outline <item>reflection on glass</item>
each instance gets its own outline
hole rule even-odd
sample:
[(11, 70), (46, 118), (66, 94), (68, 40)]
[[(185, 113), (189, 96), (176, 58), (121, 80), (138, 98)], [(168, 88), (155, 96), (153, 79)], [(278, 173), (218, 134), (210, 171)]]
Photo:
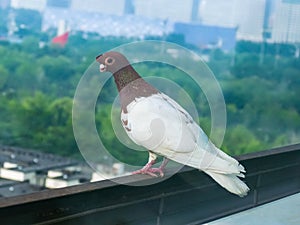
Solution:
[[(242, 1), (202, 0), (174, 1), (112, 0), (108, 2), (92, 0), (82, 2), (78, 0), (26, 1), (17, 0), (11, 1), (1, 0), (0, 5), (0, 86), (0, 196), (5, 197), (52, 188), (63, 187), (101, 179), (97, 173), (85, 164), (75, 141), (72, 124), (72, 109), (75, 90), (82, 76), (99, 54), (124, 44), (142, 40), (154, 40), (171, 42), (192, 50), (205, 61), (214, 74), (221, 87), (225, 99), (227, 115), (227, 124), (225, 136), (221, 148), (233, 156), (296, 143), (300, 141), (300, 32), (298, 28), (300, 19), (300, 1), (294, 0), (252, 0)], [(144, 165), (148, 155), (135, 151), (124, 151), (125, 146), (118, 139), (113, 130), (111, 116), (117, 108), (112, 106), (117, 94), (110, 78), (99, 95), (94, 114), (97, 131), (102, 138), (106, 148), (111, 150), (114, 157), (121, 161), (130, 162), (134, 165)], [(205, 94), (196, 86), (194, 81), (181, 74), (176, 68), (153, 62), (135, 64), (136, 70), (142, 75), (168, 79), (180, 86), (194, 102), (202, 129), (209, 134), (212, 126), (210, 109)], [(104, 155), (97, 155), (97, 168), (111, 177), (127, 174), (127, 167)], [(173, 49), (166, 49), (162, 46), (159, 50), (150, 47), (144, 50), (145, 58), (150, 54), (167, 54), (172, 58), (184, 61), (179, 52)], [(192, 64), (200, 61), (196, 54), (194, 59), (188, 62)], [(182, 93), (178, 92), (179, 98), (184, 99)]]

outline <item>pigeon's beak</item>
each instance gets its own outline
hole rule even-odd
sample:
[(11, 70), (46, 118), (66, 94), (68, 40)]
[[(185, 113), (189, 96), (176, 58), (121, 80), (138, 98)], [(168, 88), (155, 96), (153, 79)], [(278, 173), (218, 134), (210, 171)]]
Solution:
[(101, 72), (105, 72), (106, 70), (106, 65), (102, 64), (101, 63), (99, 67), (100, 71)]
[(97, 56), (96, 59), (97, 60), (104, 54), (101, 54)]
[(105, 72), (106, 70), (106, 65), (100, 62), (99, 58), (100, 60), (100, 57), (104, 54), (101, 54), (97, 56), (96, 59), (100, 64), (99, 68), (100, 70), (100, 72)]

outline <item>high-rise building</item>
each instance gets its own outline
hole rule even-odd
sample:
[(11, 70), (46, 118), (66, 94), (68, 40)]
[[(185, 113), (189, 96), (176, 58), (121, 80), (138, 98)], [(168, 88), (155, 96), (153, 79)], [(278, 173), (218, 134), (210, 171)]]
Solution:
[(119, 15), (119, 16), (123, 15), (123, 14), (125, 10), (125, 0), (112, 0), (108, 1), (104, 0), (83, 0), (85, 1), (79, 0), (72, 0), (71, 7), (72, 10), (75, 10), (89, 12), (95, 12), (103, 14), (112, 15)]
[(125, 0), (124, 13), (125, 14), (134, 14), (135, 10), (135, 9), (134, 5), (133, 0)]
[(142, 16), (150, 18), (155, 18), (179, 22), (190, 22), (191, 20), (192, 11), (193, 5), (193, 0), (158, 0), (144, 1), (146, 0), (135, 0), (135, 14), (139, 16)]
[(68, 8), (69, 8), (71, 4), (71, 0), (47, 0), (47, 6), (50, 7)]
[(47, 2), (47, 0), (25, 0), (27, 1), (21, 0), (11, 0), (11, 7), (14, 8), (22, 8), (35, 10), (39, 11), (43, 11), (45, 9)]
[(226, 27), (238, 27), (237, 36), (238, 39), (242, 39), (258, 41), (262, 39), (262, 33), (264, 20), (265, 2), (267, 0), (226, 0), (228, 1), (220, 0), (202, 0), (199, 9), (199, 15), (201, 22), (205, 25), (217, 26)]
[(237, 26), (238, 23), (237, 18), (237, 12), (238, 14), (237, 6), (238, 0), (229, 0), (225, 1), (221, 0), (202, 0), (200, 4), (199, 11), (198, 15), (201, 21), (204, 25), (208, 25), (229, 27), (233, 27)]
[(201, 21), (199, 19), (199, 14), (198, 16), (200, 3), (201, 0), (193, 0), (193, 2), (191, 14), (191, 21), (193, 22), (197, 22)]
[(3, 8), (4, 9), (10, 6), (10, 0), (1, 0), (0, 3), (0, 8)]
[(270, 40), (271, 36), (271, 31), (273, 23), (274, 13), (274, 5), (275, 1), (273, 0), (266, 0), (265, 3), (264, 19), (263, 26), (263, 41)]
[(274, 42), (287, 43), (299, 43), (300, 41), (300, 24), (299, 26), (300, 18), (300, 0), (276, 0), (276, 3), (274, 11), (274, 16), (272, 30), (272, 36), (271, 40)]

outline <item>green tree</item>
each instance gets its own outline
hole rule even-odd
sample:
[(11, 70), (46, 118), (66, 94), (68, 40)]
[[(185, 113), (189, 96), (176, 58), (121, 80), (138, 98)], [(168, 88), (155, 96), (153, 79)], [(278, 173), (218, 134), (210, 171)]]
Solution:
[(3, 90), (7, 82), (7, 80), (9, 76), (9, 72), (4, 66), (0, 64), (0, 91)]
[(249, 129), (242, 125), (237, 125), (237, 126), (227, 129), (224, 140), (223, 147), (224, 150), (232, 155), (239, 155), (255, 151), (261, 150), (265, 147), (262, 144)]
[(72, 108), (72, 99), (68, 97), (64, 97), (55, 100), (50, 103), (46, 108), (49, 116), (48, 124), (44, 127), (46, 131), (37, 133), (34, 139), (35, 142), (40, 143), (41, 146), (49, 152), (67, 156), (74, 156), (78, 157), (79, 153), (76, 144), (73, 133), (72, 124), (72, 114), (71, 116)]
[(23, 37), (22, 45), (22, 49), (27, 52), (33, 54), (37, 54), (39, 51), (39, 38), (38, 38), (34, 36), (28, 36), (24, 38)]

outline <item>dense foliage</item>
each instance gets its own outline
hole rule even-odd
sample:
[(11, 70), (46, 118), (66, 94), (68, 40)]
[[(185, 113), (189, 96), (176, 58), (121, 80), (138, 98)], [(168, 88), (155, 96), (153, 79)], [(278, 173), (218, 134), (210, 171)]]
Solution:
[[(75, 89), (83, 73), (94, 60), (96, 55), (121, 44), (133, 41), (121, 38), (96, 38), (85, 39), (80, 34), (71, 36), (69, 42), (65, 48), (48, 45), (39, 48), (39, 39), (32, 36), (25, 37), (21, 44), (11, 44), (2, 42), (0, 46), (0, 144), (27, 147), (78, 158), (79, 154), (72, 130), (72, 102)], [(300, 138), (300, 59), (294, 56), (293, 47), (282, 45), (273, 46), (268, 44), (264, 55), (260, 51), (260, 44), (241, 42), (237, 44), (236, 53), (225, 53), (218, 49), (211, 50), (209, 65), (222, 87), (227, 107), (227, 129), (222, 148), (233, 155), (262, 150), (267, 148), (299, 142)], [(146, 64), (135, 66), (140, 74), (150, 76), (173, 75), (167, 79), (172, 79), (184, 89), (194, 101), (199, 112), (199, 120), (205, 131), (210, 132), (210, 111), (204, 95), (198, 90), (193, 88), (193, 84), (181, 72), (170, 66), (155, 64)], [(106, 147), (120, 160), (126, 158), (127, 162), (137, 162), (143, 164), (147, 157), (141, 152), (129, 151), (119, 142), (113, 132), (111, 125), (111, 101), (103, 102), (101, 106), (96, 109), (96, 119), (97, 127)], [(101, 94), (107, 98), (114, 98), (116, 90), (107, 86), (107, 90)]]

